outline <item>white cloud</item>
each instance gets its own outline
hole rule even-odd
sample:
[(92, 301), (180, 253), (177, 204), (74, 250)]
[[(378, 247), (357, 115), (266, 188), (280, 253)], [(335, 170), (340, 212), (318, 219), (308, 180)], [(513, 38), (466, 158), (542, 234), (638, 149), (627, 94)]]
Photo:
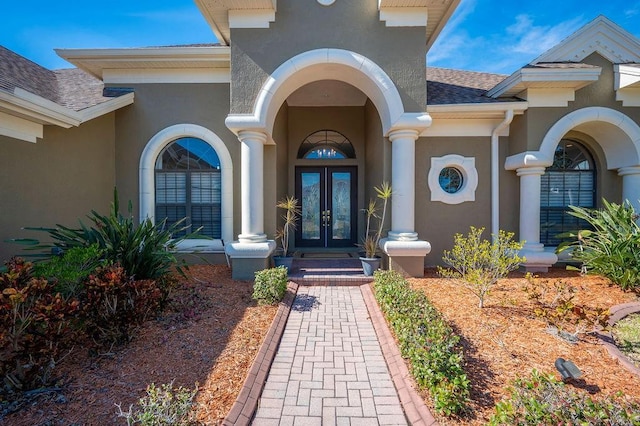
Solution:
[(506, 28), (505, 48), (505, 52), (521, 54), (532, 55), (532, 59), (537, 56), (556, 45), (587, 22), (583, 17), (578, 17), (552, 25), (535, 25), (531, 16), (524, 14), (516, 16), (516, 22)]
[(624, 10), (624, 14), (626, 18), (631, 18), (636, 16), (640, 14), (640, 2), (636, 2), (636, 3), (628, 7)]
[(458, 8), (440, 34), (434, 44), (430, 49), (427, 57), (429, 63), (435, 63), (444, 62), (452, 58), (460, 58), (460, 51), (478, 45), (478, 41), (473, 39), (462, 27), (466, 20), (473, 12), (476, 6), (477, 0), (462, 0)]

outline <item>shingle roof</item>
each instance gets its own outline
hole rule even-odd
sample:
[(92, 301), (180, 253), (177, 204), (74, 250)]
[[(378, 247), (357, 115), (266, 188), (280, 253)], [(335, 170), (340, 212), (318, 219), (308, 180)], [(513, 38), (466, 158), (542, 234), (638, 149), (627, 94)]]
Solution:
[(521, 101), (516, 98), (503, 98), (497, 99), (491, 98), (485, 95), (487, 91), (495, 86), (507, 77), (506, 75), (457, 70), (433, 67), (427, 67), (426, 75), (427, 81), (427, 105), (434, 105), (460, 104), (475, 103), (490, 103), (516, 101)]
[(77, 111), (106, 102), (112, 98), (102, 96), (104, 84), (99, 80), (79, 69), (49, 70), (0, 45), (0, 89), (12, 93), (17, 87), (34, 94), (67, 108)]

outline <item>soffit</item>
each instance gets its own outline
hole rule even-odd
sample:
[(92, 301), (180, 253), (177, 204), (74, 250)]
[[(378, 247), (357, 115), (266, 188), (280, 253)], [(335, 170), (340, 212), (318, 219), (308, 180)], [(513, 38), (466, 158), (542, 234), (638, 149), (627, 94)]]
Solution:
[(56, 53), (64, 59), (81, 69), (98, 78), (103, 79), (104, 70), (143, 70), (166, 69), (228, 69), (230, 65), (230, 48), (225, 46), (177, 46), (173, 47), (141, 48), (106, 49), (56, 49)]

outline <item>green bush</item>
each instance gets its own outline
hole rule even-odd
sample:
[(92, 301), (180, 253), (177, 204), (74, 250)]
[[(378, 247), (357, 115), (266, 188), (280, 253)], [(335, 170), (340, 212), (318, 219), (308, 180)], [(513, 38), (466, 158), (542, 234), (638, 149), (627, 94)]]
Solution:
[(493, 426), (504, 425), (613, 425), (640, 425), (640, 405), (610, 397), (599, 401), (594, 401), (586, 393), (577, 391), (556, 380), (552, 375), (541, 373), (534, 370), (529, 377), (516, 379), (509, 389), (510, 396), (496, 404), (496, 410), (489, 423)]
[(587, 222), (593, 229), (574, 232), (561, 235), (561, 237), (573, 238), (573, 241), (561, 244), (558, 248), (559, 252), (570, 249), (572, 258), (584, 265), (588, 271), (605, 276), (626, 290), (638, 290), (640, 283), (640, 227), (637, 222), (638, 216), (631, 205), (627, 203), (620, 204), (610, 203), (603, 199), (603, 208), (599, 210), (570, 206), (570, 214)]
[(113, 265), (98, 269), (85, 281), (85, 293), (82, 306), (82, 317), (84, 321), (84, 327), (88, 335), (101, 345), (108, 347), (115, 344), (122, 344), (127, 342), (131, 339), (133, 330), (158, 311), (162, 297), (162, 292), (154, 280), (134, 280), (120, 265)]
[(74, 247), (65, 252), (60, 256), (55, 256), (46, 261), (41, 262), (34, 264), (33, 271), (35, 276), (46, 278), (54, 282), (56, 291), (61, 293), (65, 298), (74, 297), (79, 297), (83, 291), (83, 287), (82, 283), (101, 263), (103, 252), (96, 243), (86, 247)]
[(507, 276), (509, 272), (516, 270), (525, 259), (518, 256), (518, 251), (522, 249), (523, 244), (512, 240), (514, 234), (500, 230), (498, 235), (491, 241), (480, 239), (485, 228), (476, 228), (471, 226), (467, 238), (457, 232), (454, 237), (454, 248), (450, 251), (444, 251), (443, 261), (453, 269), (438, 268), (439, 273), (444, 277), (458, 280), (478, 298), (480, 308), (484, 307), (484, 301), (492, 286), (496, 284), (498, 280)]
[(197, 387), (193, 391), (180, 387), (176, 389), (173, 388), (173, 383), (161, 385), (158, 389), (153, 383), (146, 389), (147, 395), (140, 399), (136, 407), (130, 406), (127, 412), (122, 411), (120, 404), (116, 404), (118, 411), (117, 415), (126, 420), (128, 426), (132, 425), (153, 426), (188, 425), (196, 424), (190, 413), (193, 404), (193, 400), (197, 392)]
[(50, 384), (54, 368), (60, 359), (71, 346), (73, 338), (73, 329), (72, 324), (78, 311), (78, 301), (74, 299), (66, 299), (56, 292), (53, 284), (45, 279), (32, 277), (32, 264), (17, 257), (6, 263), (7, 271), (0, 274), (0, 373), (3, 381), (0, 387), (0, 400), (6, 399), (15, 392), (28, 390)]
[(281, 301), (286, 293), (288, 278), (288, 272), (287, 268), (283, 266), (278, 266), (280, 267), (267, 269), (256, 272), (255, 276), (254, 289), (252, 296), (259, 304), (275, 304)]
[[(197, 232), (182, 237), (172, 238), (185, 230), (183, 219), (166, 228), (166, 220), (156, 225), (149, 218), (137, 225), (134, 220), (132, 212), (133, 208), (129, 201), (127, 217), (119, 213), (119, 201), (117, 191), (114, 190), (114, 198), (109, 215), (103, 215), (93, 211), (87, 216), (93, 226), (87, 226), (80, 220), (80, 228), (69, 228), (60, 224), (55, 228), (26, 228), (33, 230), (47, 231), (53, 242), (53, 247), (57, 247), (65, 251), (75, 247), (86, 247), (96, 244), (104, 253), (104, 257), (107, 262), (113, 264), (118, 263), (126, 270), (127, 274), (141, 280), (148, 279), (158, 280), (166, 277), (177, 262), (174, 252), (176, 245), (181, 239), (193, 237)], [(51, 245), (40, 245), (31, 249), (38, 248), (51, 249)]]
[(469, 382), (462, 368), (463, 357), (458, 337), (441, 315), (431, 304), (424, 293), (412, 289), (404, 278), (395, 271), (376, 271), (374, 275), (375, 296), (398, 340), (402, 356), (410, 361), (412, 375), (420, 387), (428, 389), (433, 399), (435, 410), (446, 415), (460, 414), (464, 409), (469, 397)]

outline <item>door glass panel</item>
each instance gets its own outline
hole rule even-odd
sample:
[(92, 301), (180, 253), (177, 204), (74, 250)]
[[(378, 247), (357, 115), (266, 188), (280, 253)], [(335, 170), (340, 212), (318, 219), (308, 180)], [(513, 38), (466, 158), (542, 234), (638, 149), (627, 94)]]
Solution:
[(347, 172), (332, 172), (332, 180), (332, 238), (335, 240), (347, 240), (351, 238), (351, 174)]
[(320, 173), (314, 172), (309, 173), (301, 173), (302, 194), (301, 201), (301, 217), (302, 221), (301, 232), (303, 239), (312, 240), (319, 240), (321, 236), (320, 207)]

